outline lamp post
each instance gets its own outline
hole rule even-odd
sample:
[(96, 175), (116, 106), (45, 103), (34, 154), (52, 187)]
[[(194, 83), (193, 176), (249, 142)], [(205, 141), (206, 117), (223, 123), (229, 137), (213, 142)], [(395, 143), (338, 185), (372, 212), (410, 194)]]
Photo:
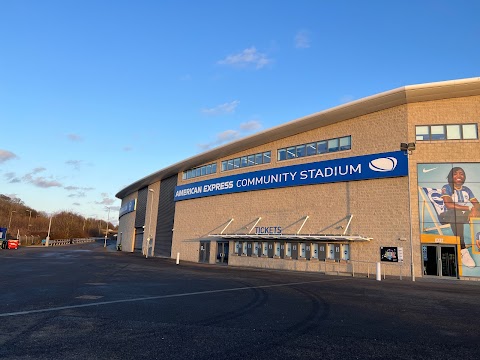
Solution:
[(13, 209), (10, 213), (9, 223), (8, 226), (8, 230), (10, 230), (10, 229), (12, 218), (13, 213), (17, 212), (14, 210)]
[(154, 249), (153, 242), (153, 238), (151, 233), (152, 215), (153, 211), (154, 191), (153, 189), (149, 189), (149, 193), (150, 192), (152, 196), (151, 197), (149, 220), (148, 231), (148, 239), (146, 252), (146, 256), (148, 259), (149, 246), (151, 240), (152, 242), (152, 257), (154, 252), (153, 247)]
[(32, 211), (30, 210), (26, 210), (26, 212), (29, 212), (29, 219), (28, 224), (27, 231), (30, 231), (30, 227), (31, 215)]
[(106, 248), (106, 247), (108, 232), (109, 229), (108, 228), (109, 219), (110, 207), (106, 207), (108, 211), (107, 219), (106, 230), (105, 237), (104, 248)]
[(412, 216), (411, 194), (410, 177), (410, 157), (415, 149), (416, 147), (414, 142), (412, 143), (400, 143), (400, 150), (404, 151), (407, 157), (408, 161), (408, 188), (409, 210), (410, 236), (411, 263), (411, 269), (412, 281), (415, 281), (414, 265), (413, 244), (413, 239)]

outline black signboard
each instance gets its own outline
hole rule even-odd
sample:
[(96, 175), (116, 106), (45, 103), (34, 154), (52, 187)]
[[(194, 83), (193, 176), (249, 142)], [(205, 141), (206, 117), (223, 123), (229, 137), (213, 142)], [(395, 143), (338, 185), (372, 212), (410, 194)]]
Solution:
[(396, 247), (380, 247), (380, 259), (381, 261), (392, 262), (398, 262), (398, 248)]

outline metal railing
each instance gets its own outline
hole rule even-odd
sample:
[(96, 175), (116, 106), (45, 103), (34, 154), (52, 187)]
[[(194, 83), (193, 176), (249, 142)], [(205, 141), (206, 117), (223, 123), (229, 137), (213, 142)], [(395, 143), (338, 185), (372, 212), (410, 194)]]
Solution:
[[(320, 262), (320, 272), (331, 274), (344, 275), (350, 275), (353, 277), (365, 277), (370, 278), (371, 276), (376, 277), (377, 273), (377, 262), (359, 261), (355, 260), (341, 261), (327, 261)], [(412, 275), (408, 271), (408, 266), (401, 262), (392, 263), (386, 262), (380, 262), (380, 277), (384, 279), (388, 277), (403, 279), (403, 277)]]
[[(97, 241), (93, 238), (75, 238), (71, 239), (65, 239), (49, 240), (49, 246), (56, 246), (73, 245), (77, 244), (94, 242)], [(42, 241), (42, 243), (45, 247), (46, 243)]]

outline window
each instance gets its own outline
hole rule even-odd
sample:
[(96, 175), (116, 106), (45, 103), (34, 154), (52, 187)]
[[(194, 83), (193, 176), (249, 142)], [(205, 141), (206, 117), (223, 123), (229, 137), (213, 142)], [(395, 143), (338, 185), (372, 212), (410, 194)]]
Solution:
[(295, 158), (296, 154), (295, 147), (290, 147), (288, 148), (287, 149), (287, 159), (291, 159)]
[(263, 163), (270, 163), (271, 161), (271, 153), (269, 150), (268, 152), (264, 152), (263, 155)]
[(306, 145), (298, 145), (296, 148), (296, 157), (304, 157), (306, 154)]
[[(195, 168), (184, 171), (182, 175), (182, 179), (191, 179), (196, 177), (203, 176), (216, 173), (217, 167), (216, 163), (211, 163), (213, 164), (210, 164)], [(222, 168), (227, 165), (225, 164), (227, 163), (222, 162)]]
[(278, 149), (278, 161), (280, 161), (308, 156), (333, 152), (349, 150), (351, 149), (351, 136), (345, 136), (345, 137), (330, 139), (306, 144), (302, 144), (281, 149)]
[(343, 137), (339, 139), (340, 141), (340, 150), (342, 151), (346, 150), (350, 150), (351, 148), (351, 137), (349, 136), (345, 137)]
[(332, 140), (328, 140), (328, 152), (335, 152), (339, 150), (339, 139), (330, 139)]
[(222, 161), (222, 172), (224, 171), (233, 170), (241, 168), (250, 166), (263, 164), (271, 162), (271, 151), (266, 151), (268, 152), (259, 153), (227, 160)]
[(309, 156), (316, 155), (317, 151), (316, 143), (311, 143), (306, 145), (306, 150), (307, 156)]
[(450, 124), (446, 125), (428, 125), (416, 126), (416, 141), (426, 141), (449, 140), (473, 140), (478, 139), (478, 133), (477, 124)]

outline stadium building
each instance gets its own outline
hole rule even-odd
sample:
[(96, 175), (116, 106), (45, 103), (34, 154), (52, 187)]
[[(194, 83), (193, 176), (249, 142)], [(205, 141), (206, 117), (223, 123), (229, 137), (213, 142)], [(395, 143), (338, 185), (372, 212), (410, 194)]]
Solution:
[(202, 153), (146, 176), (123, 189), (116, 196), (123, 201), (120, 213), (118, 238), (122, 251), (144, 253), (149, 249), (149, 256), (177, 258), (184, 261), (233, 266), (355, 274), (372, 274), (379, 261), (386, 275), (411, 276), (412, 269), (416, 277), (426, 276), (480, 280), (480, 210), (476, 195), (480, 197), (480, 146), (478, 134), (480, 115), (480, 77), (402, 87), (358, 100), (301, 118)]

